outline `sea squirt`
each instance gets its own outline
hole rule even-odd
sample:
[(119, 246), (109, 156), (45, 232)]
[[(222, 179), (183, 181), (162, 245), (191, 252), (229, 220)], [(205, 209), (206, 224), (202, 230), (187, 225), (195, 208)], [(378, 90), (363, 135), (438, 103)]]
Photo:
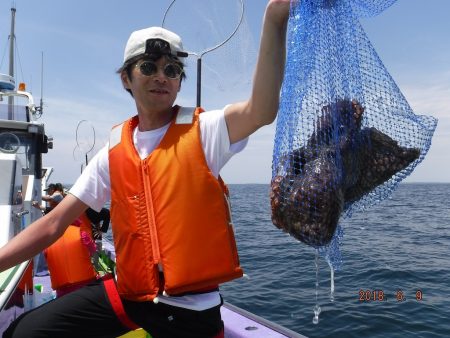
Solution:
[(364, 109), (354, 100), (339, 100), (335, 103), (324, 107), (321, 115), (317, 121), (315, 130), (304, 147), (295, 149), (281, 159), (286, 168), (282, 174), (273, 177), (270, 194), (273, 224), (306, 244), (316, 247), (328, 244), (332, 238), (342, 213), (346, 207), (388, 180), (395, 174), (404, 169), (415, 160), (419, 158), (420, 153), (419, 149), (402, 147), (394, 139), (374, 128), (361, 128)]

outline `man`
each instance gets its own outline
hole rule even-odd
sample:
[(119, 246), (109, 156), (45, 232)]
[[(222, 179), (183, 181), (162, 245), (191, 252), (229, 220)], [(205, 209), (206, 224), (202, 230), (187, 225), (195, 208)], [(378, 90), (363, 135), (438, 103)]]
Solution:
[[(201, 113), (173, 107), (183, 76), (183, 52), (181, 40), (175, 33), (155, 27), (132, 33), (125, 49), (124, 61), (120, 74), (124, 88), (130, 92), (136, 103), (137, 115), (112, 130), (109, 145), (98, 153), (64, 200), (50, 213), (30, 226), (0, 250), (0, 271), (27, 259), (55, 241), (72, 221), (89, 207), (99, 211), (111, 193), (111, 215), (117, 258), (117, 289), (109, 281), (99, 281), (65, 296), (18, 318), (6, 332), (6, 337), (35, 337), (40, 332), (46, 337), (113, 337), (124, 333), (131, 328), (141, 326), (154, 337), (223, 337), (223, 326), (220, 316), (221, 299), (215, 285), (242, 275), (228, 223), (229, 211), (223, 196), (225, 189), (218, 177), (221, 168), (233, 154), (244, 147), (248, 136), (264, 125), (272, 123), (277, 113), (284, 68), (286, 32), (290, 0), (270, 0), (267, 5), (263, 25), (259, 55), (254, 77), (252, 93), (248, 101), (228, 105), (222, 110)], [(222, 240), (226, 234), (230, 234), (229, 241)], [(180, 241), (187, 235), (190, 241)]]
[(47, 196), (51, 196), (56, 190), (56, 185), (52, 183), (48, 185), (46, 189), (43, 190), (46, 192)]
[(32, 202), (32, 206), (39, 209), (45, 214), (49, 213), (49, 212), (55, 208), (58, 203), (62, 201), (63, 197), (63, 196), (57, 189), (57, 184), (50, 183), (48, 186), (44, 191), (48, 194), (42, 196), (42, 200), (48, 203), (48, 207), (43, 207), (38, 201), (34, 201)]

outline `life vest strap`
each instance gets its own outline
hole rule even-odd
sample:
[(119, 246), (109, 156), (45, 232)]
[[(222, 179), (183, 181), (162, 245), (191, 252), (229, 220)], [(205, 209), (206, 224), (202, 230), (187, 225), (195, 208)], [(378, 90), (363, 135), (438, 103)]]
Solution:
[(128, 316), (125, 311), (121, 300), (116, 287), (115, 281), (111, 275), (106, 275), (108, 276), (103, 277), (103, 283), (109, 300), (115, 313), (119, 320), (123, 325), (131, 330), (135, 330), (141, 328), (133, 322)]
[(124, 123), (114, 127), (111, 131), (110, 133), (109, 144), (109, 149), (110, 149), (114, 148), (117, 144), (119, 144), (121, 140), (122, 130), (124, 126)]
[(194, 107), (180, 107), (175, 121), (175, 124), (192, 124), (196, 108)]

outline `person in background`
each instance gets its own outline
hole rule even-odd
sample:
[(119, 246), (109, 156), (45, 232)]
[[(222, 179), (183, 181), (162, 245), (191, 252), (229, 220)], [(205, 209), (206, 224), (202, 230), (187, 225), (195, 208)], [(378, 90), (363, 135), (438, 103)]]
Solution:
[(119, 71), (123, 86), (133, 96), (138, 114), (111, 130), (110, 143), (93, 158), (68, 195), (53, 211), (31, 225), (0, 249), (0, 271), (26, 260), (56, 240), (73, 220), (89, 207), (99, 211), (111, 197), (111, 217), (116, 253), (117, 283), (113, 279), (99, 280), (20, 316), (5, 331), (4, 337), (31, 337), (39, 335), (49, 337), (114, 337), (141, 326), (154, 337), (224, 337), (224, 328), (220, 312), (222, 301), (217, 285), (242, 276), (231, 226), (230, 212), (226, 198), (227, 190), (219, 175), (221, 169), (233, 155), (244, 148), (250, 135), (263, 126), (273, 122), (277, 114), (285, 61), (286, 33), (290, 0), (270, 0), (267, 4), (263, 22), (261, 41), (251, 94), (248, 100), (228, 105), (221, 109), (203, 112), (174, 105), (184, 74), (183, 58), (187, 56), (179, 36), (161, 27), (153, 27), (133, 32), (126, 44), (123, 63)]
[(38, 201), (34, 201), (32, 202), (32, 206), (39, 209), (45, 214), (49, 213), (52, 210), (61, 202), (64, 196), (64, 190), (61, 184), (60, 183), (56, 183), (56, 184), (51, 183), (48, 186), (44, 191), (48, 194), (42, 196), (42, 200), (46, 202), (47, 202), (47, 206), (45, 207), (41, 205)]
[(55, 193), (56, 189), (56, 185), (54, 184), (49, 184), (47, 188), (43, 190), (46, 192), (46, 195), (43, 195), (42, 198), (43, 201), (47, 202), (47, 206), (45, 206), (41, 205), (38, 201), (32, 201), (32, 206), (41, 210), (43, 214), (47, 214), (48, 213), (59, 203), (62, 198), (60, 200), (59, 198), (53, 199), (52, 196)]
[(46, 189), (43, 190), (46, 192), (46, 195), (43, 196), (51, 196), (56, 190), (56, 185), (52, 183), (48, 185)]
[(63, 196), (64, 198), (66, 194), (66, 193), (64, 188), (62, 184), (60, 183), (55, 183), (55, 193), (57, 193)]

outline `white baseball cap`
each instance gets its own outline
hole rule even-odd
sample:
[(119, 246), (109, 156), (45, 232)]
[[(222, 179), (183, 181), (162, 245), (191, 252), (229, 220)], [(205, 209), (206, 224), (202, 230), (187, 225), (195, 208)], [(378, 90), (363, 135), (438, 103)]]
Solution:
[(160, 39), (168, 43), (170, 48), (170, 54), (179, 57), (187, 57), (188, 55), (183, 49), (181, 38), (176, 34), (168, 30), (161, 27), (151, 27), (145, 29), (134, 31), (130, 36), (126, 45), (124, 55), (124, 63), (132, 58), (146, 53), (148, 41)]

